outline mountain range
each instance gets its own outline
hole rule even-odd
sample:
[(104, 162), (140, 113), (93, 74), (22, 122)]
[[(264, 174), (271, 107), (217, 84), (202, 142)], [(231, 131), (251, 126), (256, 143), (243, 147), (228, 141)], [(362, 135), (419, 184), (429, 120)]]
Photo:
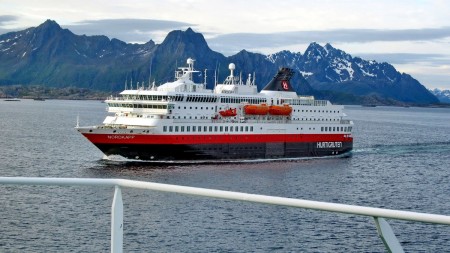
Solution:
[[(255, 73), (259, 90), (267, 84), (280, 67), (290, 67), (297, 73), (292, 80), (293, 87), (299, 94), (310, 95), (340, 103), (361, 104), (430, 104), (439, 102), (435, 96), (415, 79), (407, 74), (398, 72), (392, 65), (355, 57), (328, 44), (322, 46), (316, 43), (311, 43), (304, 53), (284, 51), (269, 55), (254, 53), (243, 50), (236, 54), (227, 57), (210, 49), (202, 34), (194, 32), (190, 27), (185, 31), (171, 31), (160, 45), (151, 40), (144, 44), (132, 44), (102, 36), (75, 35), (70, 31), (62, 28), (54, 21), (48, 20), (41, 25), (16, 32), (0, 35), (0, 85), (42, 85), (52, 87), (75, 87), (114, 92), (123, 90), (125, 81), (130, 85), (149, 85), (150, 81), (154, 81), (158, 84), (173, 80), (173, 71), (180, 66), (184, 66), (187, 58), (196, 59), (195, 68), (199, 70), (209, 69), (206, 73), (207, 86), (210, 88), (214, 85), (215, 71), (220, 82), (229, 74), (228, 63), (235, 63), (237, 72), (245, 76)], [(195, 79), (201, 83), (205, 78), (203, 70)]]
[(450, 104), (450, 90), (449, 90), (434, 89), (429, 91), (438, 98), (441, 103), (445, 103)]

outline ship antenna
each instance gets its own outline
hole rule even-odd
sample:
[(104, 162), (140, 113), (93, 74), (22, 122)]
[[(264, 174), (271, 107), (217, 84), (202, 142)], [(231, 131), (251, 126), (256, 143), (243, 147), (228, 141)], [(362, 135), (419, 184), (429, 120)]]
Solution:
[(127, 89), (127, 80), (128, 76), (126, 75), (125, 88), (126, 91)]
[(131, 86), (130, 88), (132, 91), (133, 87), (133, 80), (131, 76)]
[(153, 54), (150, 61), (149, 72), (149, 89), (150, 87), (151, 79), (152, 69)]
[(207, 82), (207, 69), (205, 69), (204, 82), (204, 88), (206, 88)]
[(78, 112), (77, 116), (76, 120), (77, 118), (76, 123), (76, 128), (79, 128), (79, 114)]
[(216, 63), (216, 67), (214, 77), (215, 81), (214, 82), (214, 89), (216, 88), (218, 81), (218, 69), (220, 66), (220, 62), (219, 64), (217, 60)]

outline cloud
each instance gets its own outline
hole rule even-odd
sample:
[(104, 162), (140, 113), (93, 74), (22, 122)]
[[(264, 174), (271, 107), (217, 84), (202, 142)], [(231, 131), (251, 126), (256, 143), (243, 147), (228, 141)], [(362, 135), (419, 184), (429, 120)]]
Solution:
[(450, 59), (448, 55), (442, 54), (438, 54), (404, 53), (385, 53), (363, 54), (360, 53), (356, 56), (367, 60), (375, 60), (379, 62), (387, 62), (393, 64), (400, 64), (423, 63), (428, 63), (434, 65), (450, 65)]
[[(398, 41), (424, 41), (437, 40), (450, 37), (450, 27), (443, 27), (439, 28), (407, 29), (388, 30), (372, 29), (340, 29), (316, 31), (302, 31), (271, 33), (235, 33), (219, 35), (208, 39), (211, 47), (216, 48), (222, 48), (228, 52), (232, 51), (236, 52), (236, 49), (270, 48), (279, 47), (286, 47), (290, 45), (303, 44), (312, 42), (327, 43), (369, 43), (377, 41), (385, 41), (389, 42)], [(230, 48), (224, 48), (229, 44)]]
[(5, 25), (5, 24), (13, 22), (19, 19), (15, 16), (11, 15), (0, 15), (0, 27)]
[(17, 16), (9, 15), (0, 15), (0, 35), (3, 34), (13, 31), (12, 29), (6, 28), (5, 27), (12, 23), (16, 23), (14, 22), (18, 20), (18, 18)]
[(128, 42), (148, 42), (150, 39), (158, 41), (161, 37), (166, 35), (169, 31), (179, 29), (185, 29), (191, 26), (196, 26), (193, 24), (183, 22), (147, 19), (104, 19), (102, 20), (85, 20), (69, 25), (64, 25), (64, 27), (69, 29), (76, 34), (97, 35), (105, 35), (111, 38), (116, 38)]

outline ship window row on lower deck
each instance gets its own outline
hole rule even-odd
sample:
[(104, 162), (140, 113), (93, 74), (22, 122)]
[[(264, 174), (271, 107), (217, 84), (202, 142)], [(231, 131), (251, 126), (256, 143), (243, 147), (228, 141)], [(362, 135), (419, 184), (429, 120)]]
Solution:
[(341, 121), (341, 119), (337, 118), (300, 118), (292, 117), (292, 120), (295, 121)]
[(163, 132), (253, 132), (255, 127), (251, 126), (163, 126)]
[[(163, 132), (253, 132), (254, 130), (253, 126), (163, 126)], [(352, 132), (352, 126), (346, 127), (342, 127), (337, 126), (331, 127), (321, 127), (321, 132)], [(311, 130), (311, 128), (308, 129)]]
[(350, 127), (341, 127), (343, 126), (339, 127), (340, 126), (336, 127), (331, 127), (332, 126), (328, 127), (321, 127), (321, 132), (350, 132), (352, 131), (352, 127), (348, 126)]
[(299, 111), (303, 112), (320, 113), (338, 113), (339, 115), (340, 111), (339, 110), (335, 111), (337, 110), (315, 110), (309, 109), (311, 110), (305, 110), (295, 109), (292, 111), (297, 112), (301, 112)]

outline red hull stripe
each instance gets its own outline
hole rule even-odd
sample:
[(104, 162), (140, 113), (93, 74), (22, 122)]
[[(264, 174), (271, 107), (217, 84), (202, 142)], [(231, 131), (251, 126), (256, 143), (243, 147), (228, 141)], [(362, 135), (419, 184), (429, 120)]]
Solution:
[(236, 143), (260, 143), (283, 142), (292, 142), (296, 143), (309, 142), (352, 142), (353, 138), (345, 134), (232, 134), (210, 135), (168, 135), (134, 134), (106, 134), (84, 133), (83, 135), (93, 143), (96, 144), (136, 144), (140, 145), (147, 144), (213, 144)]

